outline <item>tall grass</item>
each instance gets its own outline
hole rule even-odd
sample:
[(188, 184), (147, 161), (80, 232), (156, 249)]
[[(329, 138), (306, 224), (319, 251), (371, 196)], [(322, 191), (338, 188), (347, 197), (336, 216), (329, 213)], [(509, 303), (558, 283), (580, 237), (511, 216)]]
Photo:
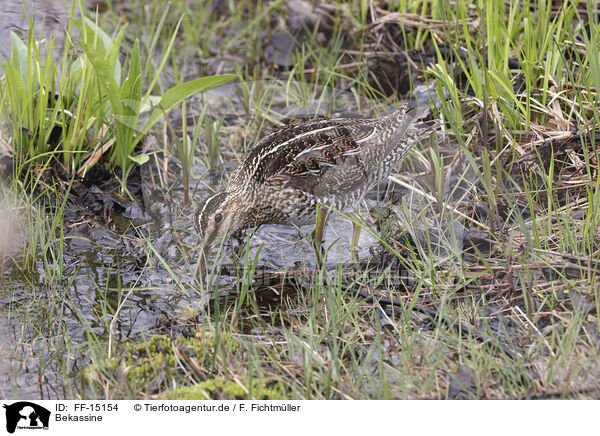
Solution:
[[(109, 167), (120, 168), (122, 187), (126, 186), (127, 178), (134, 165), (146, 162), (149, 156), (135, 151), (137, 144), (166, 113), (186, 98), (231, 80), (234, 76), (226, 75), (199, 78), (173, 86), (160, 95), (153, 95), (157, 81), (169, 57), (179, 25), (176, 26), (164, 50), (160, 64), (154, 68), (143, 68), (139, 41), (134, 41), (132, 52), (127, 55), (129, 69), (123, 68), (119, 59), (126, 28), (120, 29), (111, 37), (99, 27), (97, 23), (85, 16), (86, 12), (79, 2), (79, 18), (75, 18), (75, 7), (70, 17), (68, 33), (78, 28), (80, 38), (75, 42), (68, 38), (60, 62), (55, 61), (52, 39), (43, 50), (31, 31), (26, 44), (12, 33), (12, 55), (5, 65), (5, 79), (2, 87), (3, 115), (10, 123), (14, 140), (14, 152), (18, 159), (44, 167), (44, 162), (57, 157), (62, 161), (62, 171), (82, 176), (105, 156)], [(140, 117), (149, 110), (149, 118), (139, 127)], [(145, 54), (150, 58), (154, 57), (155, 44)], [(164, 12), (163, 17), (168, 13), (168, 7)], [(35, 18), (31, 18), (30, 29)]]
[[(456, 389), (468, 398), (597, 397), (596, 380), (598, 347), (585, 331), (598, 328), (597, 318), (588, 310), (599, 305), (597, 278), (597, 152), (593, 140), (598, 116), (595, 75), (598, 59), (594, 52), (598, 42), (597, 26), (592, 20), (573, 25), (581, 11), (574, 2), (564, 3), (555, 11), (547, 1), (533, 5), (521, 2), (393, 2), (388, 7), (398, 26), (405, 26), (406, 42), (411, 48), (432, 49), (438, 58), (424, 73), (440, 93), (440, 106), (432, 109), (441, 118), (441, 127), (429, 150), (417, 150), (391, 182), (408, 190), (406, 198), (389, 213), (375, 210), (378, 228), (363, 222), (365, 230), (378, 237), (385, 254), (397, 259), (404, 270), (402, 279), (394, 278), (391, 267), (373, 274), (365, 265), (348, 269), (340, 264), (332, 275), (322, 270), (306, 277), (288, 271), (267, 282), (257, 271), (257, 258), (246, 254), (240, 258), (238, 282), (224, 295), (218, 284), (219, 266), (214, 264), (210, 278), (199, 292), (214, 291), (214, 300), (198, 309), (203, 346), (195, 355), (179, 338), (171, 339), (193, 381), (171, 391), (166, 397), (227, 398), (237, 395), (213, 382), (221, 377), (237, 385), (241, 397), (257, 398), (256, 382), (284, 387), (285, 398), (446, 398)], [(313, 101), (319, 108), (319, 85), (344, 84), (374, 96), (363, 75), (339, 71), (344, 51), (335, 44), (324, 53), (318, 45), (298, 51), (286, 78), (291, 103)], [(251, 80), (243, 90), (251, 126), (260, 128), (276, 113), (267, 87)], [(370, 11), (361, 3), (338, 4), (353, 25), (372, 30)], [(560, 147), (571, 129), (581, 133), (581, 148), (575, 142), (571, 153)], [(352, 290), (372, 291), (376, 301), (363, 302)], [(276, 303), (261, 302), (261, 293), (276, 292)], [(403, 303), (389, 307), (376, 302), (382, 296)], [(251, 79), (265, 79), (264, 73), (249, 72)], [(366, 47), (371, 42), (367, 36), (358, 36)], [(113, 395), (120, 395), (120, 388), (113, 384)], [(434, 309), (435, 316), (426, 315), (428, 306)]]
[[(114, 328), (124, 316), (118, 307), (141, 288), (117, 286), (118, 304), (103, 304), (95, 313), (95, 329), (84, 312), (74, 315), (85, 327), (89, 367), (78, 371), (65, 367), (65, 379), (75, 376), (86, 396), (108, 398), (271, 398), (317, 399), (348, 398), (598, 398), (599, 311), (598, 258), (599, 191), (597, 134), (599, 117), (597, 89), (600, 85), (599, 30), (592, 4), (510, 1), (395, 1), (387, 3), (337, 2), (326, 12), (334, 17), (328, 47), (314, 35), (296, 52), (289, 70), (277, 71), (264, 63), (263, 30), (271, 29), (270, 12), (286, 13), (283, 3), (232, 2), (221, 15), (207, 5), (176, 1), (171, 6), (186, 13), (171, 49), (172, 64), (191, 62), (196, 55), (248, 54), (248, 68), (238, 68), (243, 103), (235, 117), (214, 122), (205, 105), (195, 118), (189, 104), (184, 107), (183, 139), (176, 143), (184, 174), (193, 167), (193, 150), (200, 147), (203, 162), (242, 158), (242, 151), (282, 116), (271, 87), (287, 89), (290, 107), (311, 106), (318, 112), (339, 96), (321, 93), (326, 86), (348, 89), (358, 107), (366, 96), (381, 96), (382, 90), (369, 84), (369, 57), (386, 51), (384, 34), (402, 35), (404, 49), (434, 53), (433, 64), (411, 73), (435, 85), (441, 102), (431, 110), (438, 121), (435, 139), (416, 148), (389, 181), (389, 190), (404, 194), (398, 202), (379, 201), (361, 225), (379, 241), (372, 258), (330, 269), (262, 271), (260, 259), (267, 247), (252, 251), (252, 238), (229, 268), (228, 278), (217, 261), (201, 284), (190, 277), (187, 257), (174, 266), (148, 236), (138, 236), (149, 263), (168, 272), (175, 292), (191, 296), (194, 305), (168, 314), (163, 332), (184, 331), (117, 342)], [(157, 37), (170, 42), (178, 20), (164, 14), (159, 3), (145, 19), (160, 37), (143, 36), (131, 53), (155, 45)], [(101, 118), (105, 136), (114, 133), (119, 119), (107, 95), (101, 100), (109, 116)], [(61, 257), (60, 248), (40, 234), (48, 256), (48, 268)], [(101, 60), (113, 49), (93, 46), (98, 30), (90, 31), (87, 50)], [(134, 64), (122, 69), (123, 84), (113, 77), (118, 92), (141, 69)], [(221, 123), (237, 141), (218, 144)], [(60, 235), (61, 222), (52, 220), (43, 227), (48, 234)], [(190, 253), (194, 243), (177, 241), (179, 253)], [(158, 70), (161, 63), (149, 58), (142, 69)], [(90, 60), (86, 72), (92, 76), (100, 67)], [(181, 66), (174, 76), (183, 81), (187, 70)], [(110, 332), (110, 339), (96, 332), (98, 325)], [(107, 90), (97, 81), (96, 92), (106, 94)], [(40, 342), (50, 336), (41, 328)], [(69, 317), (58, 310), (47, 315)], [(206, 26), (193, 26), (206, 17)]]

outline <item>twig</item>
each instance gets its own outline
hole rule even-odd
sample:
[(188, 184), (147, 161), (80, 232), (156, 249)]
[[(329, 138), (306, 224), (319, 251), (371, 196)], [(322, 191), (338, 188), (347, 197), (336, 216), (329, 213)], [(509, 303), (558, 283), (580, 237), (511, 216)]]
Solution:
[[(507, 355), (511, 359), (515, 358), (514, 353), (504, 345), (495, 341), (491, 338), (485, 336), (477, 332), (460, 322), (454, 322), (450, 319), (442, 315), (438, 311), (419, 305), (414, 305), (413, 309), (430, 317), (434, 324), (442, 323), (449, 327), (454, 327), (460, 332), (471, 336), (482, 343), (487, 343), (499, 349)], [(383, 297), (377, 297), (366, 291), (358, 289), (353, 291), (370, 302), (374, 302), (378, 304), (404, 308), (405, 306), (401, 301), (394, 299)], [(352, 290), (348, 287), (344, 287), (343, 290)]]
[(539, 330), (531, 321), (527, 315), (523, 312), (519, 306), (513, 306), (512, 310), (519, 313), (527, 322), (540, 337), (549, 350), (552, 356), (555, 357), (555, 354), (550, 345), (546, 339)]
[[(433, 196), (415, 187), (396, 178), (392, 176), (388, 176), (389, 180), (402, 186), (426, 198), (431, 201), (438, 203), (437, 199)], [(461, 212), (448, 204), (440, 205), (450, 211), (456, 214), (487, 231), (489, 231), (489, 228), (483, 224)]]

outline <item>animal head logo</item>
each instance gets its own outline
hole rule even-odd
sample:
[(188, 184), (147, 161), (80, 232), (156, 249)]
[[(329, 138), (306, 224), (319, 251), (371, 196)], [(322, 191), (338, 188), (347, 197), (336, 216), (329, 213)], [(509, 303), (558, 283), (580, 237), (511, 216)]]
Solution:
[(30, 429), (41, 428), (47, 429), (49, 424), (50, 416), (50, 411), (34, 403), (24, 401), (20, 402), (17, 402), (10, 405), (2, 405), (6, 410), (6, 428), (9, 433), (14, 433), (17, 427)]

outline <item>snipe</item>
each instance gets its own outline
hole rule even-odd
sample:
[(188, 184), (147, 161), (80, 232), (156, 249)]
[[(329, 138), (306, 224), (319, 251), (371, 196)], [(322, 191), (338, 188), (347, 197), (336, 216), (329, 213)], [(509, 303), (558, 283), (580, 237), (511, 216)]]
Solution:
[[(406, 154), (413, 145), (425, 137), (429, 128), (416, 122), (417, 115), (403, 107), (390, 115), (380, 118), (345, 118), (319, 119), (283, 128), (263, 138), (250, 150), (242, 163), (231, 175), (227, 189), (208, 198), (196, 212), (195, 221), (201, 243), (197, 271), (203, 257), (207, 257), (212, 247), (244, 229), (266, 224), (289, 224), (302, 225), (317, 221), (313, 237), (318, 248), (321, 244), (326, 215), (322, 204), (339, 211), (358, 203), (369, 190), (382, 179), (388, 176), (392, 169)], [(355, 223), (352, 240), (352, 248), (356, 248), (360, 229)]]

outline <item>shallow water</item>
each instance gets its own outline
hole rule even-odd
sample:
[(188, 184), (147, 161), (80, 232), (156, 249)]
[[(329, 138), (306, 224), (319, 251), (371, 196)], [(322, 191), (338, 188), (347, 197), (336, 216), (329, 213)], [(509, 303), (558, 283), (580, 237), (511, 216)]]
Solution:
[(68, 16), (62, 0), (46, 0), (42, 1), (28, 0), (24, 0), (25, 8), (27, 15), (24, 14), (24, 9), (21, 0), (3, 0), (0, 4), (0, 58), (5, 59), (9, 57), (11, 52), (11, 42), (10, 33), (13, 32), (22, 39), (26, 40), (28, 35), (28, 19), (35, 18), (35, 34), (37, 39), (48, 41), (55, 37), (54, 47), (59, 54), (64, 47), (65, 35), (64, 30), (68, 24)]
[[(186, 316), (186, 307), (198, 308), (207, 303), (207, 296), (193, 276), (197, 238), (191, 221), (192, 209), (183, 207), (183, 196), (178, 165), (172, 165), (176, 159), (171, 155), (167, 176), (161, 162), (152, 161), (142, 167), (139, 176), (130, 178), (136, 200), (131, 201), (118, 194), (118, 186), (106, 180), (97, 180), (90, 186), (75, 184), (64, 217), (63, 274), (57, 282), (49, 279), (40, 258), (34, 274), (21, 271), (15, 265), (3, 273), (0, 303), (0, 395), (6, 398), (61, 398), (85, 394), (70, 386), (63, 386), (65, 378), (56, 365), (45, 366), (36, 356), (50, 356), (67, 343), (70, 351), (63, 359), (70, 373), (76, 374), (89, 363), (89, 339), (92, 335), (102, 344), (123, 341), (149, 334), (175, 319)], [(204, 103), (211, 108), (211, 115), (229, 127), (245, 115), (243, 96), (251, 92), (265, 92), (275, 119), (306, 115), (310, 116), (353, 111), (367, 115), (372, 114), (373, 102), (356, 100), (356, 95), (309, 85), (311, 97), (299, 94), (297, 100), (290, 94), (289, 84), (250, 82), (219, 87), (195, 98), (189, 106), (193, 116), (198, 116)], [(257, 259), (257, 270), (269, 272), (302, 269), (315, 270), (316, 257), (308, 236), (313, 229), (312, 225), (295, 228), (291, 226), (265, 225), (250, 233), (250, 256)], [(341, 265), (352, 265), (355, 261), (348, 247), (352, 236), (352, 222), (336, 213), (331, 213), (324, 233), (324, 246), (328, 253), (325, 267), (332, 270)], [(193, 207), (214, 191), (225, 187), (218, 172), (209, 172), (197, 158), (192, 166)], [(4, 0), (0, 10), (0, 46), (0, 56), (7, 56), (10, 50), (8, 31), (21, 31), (26, 22), (14, 16), (21, 9), (20, 0)], [(60, 0), (39, 3), (37, 29), (43, 38), (66, 24), (66, 18)], [(235, 289), (238, 276), (231, 250), (227, 246), (218, 260), (216, 289)], [(226, 173), (238, 166), (235, 154), (244, 155), (239, 148), (233, 153), (229, 140), (236, 139), (221, 132), (219, 137)], [(359, 243), (358, 259), (365, 260), (378, 245), (377, 239), (363, 229)], [(412, 103), (426, 112), (428, 95), (420, 89)], [(370, 206), (375, 206), (381, 193), (372, 193), (367, 200)], [(369, 214), (360, 212), (367, 226), (373, 228)], [(61, 37), (59, 31), (55, 48), (61, 49)], [(243, 144), (244, 149), (256, 141), (255, 137)], [(31, 325), (39, 328), (38, 332), (28, 331)], [(52, 310), (44, 310), (44, 300)], [(68, 339), (52, 336), (59, 333)], [(251, 112), (261, 109), (249, 106)], [(251, 91), (241, 92), (241, 86)]]

